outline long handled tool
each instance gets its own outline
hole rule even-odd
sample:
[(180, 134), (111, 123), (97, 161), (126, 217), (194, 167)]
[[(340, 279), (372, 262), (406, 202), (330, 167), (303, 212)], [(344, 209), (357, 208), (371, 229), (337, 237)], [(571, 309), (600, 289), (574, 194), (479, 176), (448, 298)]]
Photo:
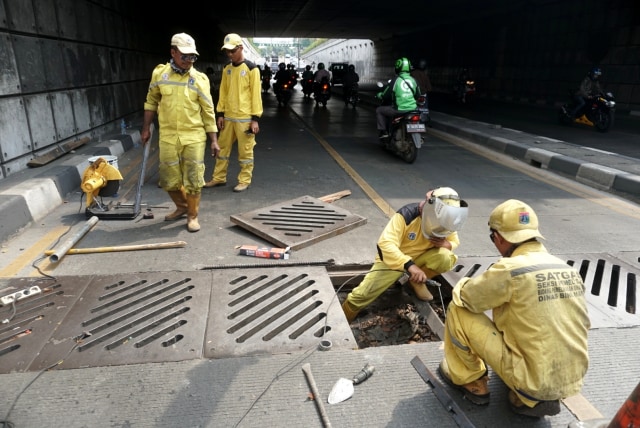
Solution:
[(309, 363), (302, 364), (302, 369), (306, 376), (308, 382), (311, 388), (314, 395), (314, 400), (316, 403), (319, 412), (323, 421), (325, 428), (331, 428), (332, 426), (325, 409), (321, 399), (312, 373), (311, 368)]
[[(184, 241), (176, 241), (172, 242), (157, 243), (147, 244), (143, 244), (120, 246), (97, 247), (89, 248), (72, 248), (67, 250), (65, 254), (85, 254), (94, 253), (117, 252), (132, 251), (154, 249), (176, 248), (181, 247), (185, 247), (187, 243)], [(55, 250), (47, 250), (43, 253), (46, 255), (50, 255), (54, 254)]]

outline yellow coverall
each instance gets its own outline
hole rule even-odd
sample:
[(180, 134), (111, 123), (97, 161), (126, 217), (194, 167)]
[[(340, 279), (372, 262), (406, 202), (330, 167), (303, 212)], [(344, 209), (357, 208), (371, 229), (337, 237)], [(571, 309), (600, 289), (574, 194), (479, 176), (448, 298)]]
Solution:
[(358, 312), (371, 303), (399, 279), (407, 268), (409, 263), (414, 263), (424, 271), (429, 279), (454, 268), (457, 258), (453, 251), (459, 246), (459, 238), (457, 232), (452, 233), (446, 238), (451, 244), (452, 250), (435, 246), (422, 234), (421, 219), (419, 203), (412, 203), (403, 207), (393, 215), (381, 234), (377, 244), (378, 253), (374, 263), (362, 282), (349, 293), (346, 299), (346, 303), (351, 311)]
[[(452, 301), (448, 308), (445, 326), (444, 352), (452, 380), (455, 384), (463, 385), (480, 378), (488, 365), (523, 402), (531, 407), (539, 401), (558, 400), (580, 392), (588, 365), (587, 335), (590, 326), (584, 293), (584, 285), (579, 273), (560, 259), (548, 253), (543, 244), (533, 241), (520, 244), (510, 257), (503, 257), (482, 274), (474, 278), (463, 278), (454, 287)], [(491, 309), (493, 321), (484, 312)]]
[(238, 141), (238, 159), (240, 166), (240, 171), (238, 177), (238, 184), (251, 184), (254, 165), (254, 158), (253, 149), (256, 143), (255, 134), (246, 134), (252, 120), (259, 120), (263, 112), (261, 89), (260, 69), (251, 61), (245, 60), (237, 65), (230, 63), (224, 67), (219, 91), (219, 98), (217, 106), (217, 114), (224, 117), (225, 125), (219, 134), (218, 141), (221, 150), (216, 159), (212, 181), (223, 183), (227, 181), (227, 173), (233, 142)]
[(192, 68), (185, 74), (176, 73), (168, 63), (157, 65), (153, 72), (146, 100), (144, 104), (144, 110), (154, 111), (158, 114), (159, 132), (159, 167), (160, 185), (166, 192), (179, 191), (184, 187), (186, 194), (200, 194), (204, 183), (204, 157), (207, 134), (218, 132), (215, 120), (215, 112), (210, 93), (210, 83), (207, 75)]

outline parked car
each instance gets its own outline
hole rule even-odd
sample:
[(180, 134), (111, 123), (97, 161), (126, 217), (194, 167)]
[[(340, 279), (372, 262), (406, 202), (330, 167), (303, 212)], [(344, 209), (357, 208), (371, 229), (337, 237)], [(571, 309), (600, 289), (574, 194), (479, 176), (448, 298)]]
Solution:
[(342, 85), (343, 81), (343, 75), (347, 72), (349, 63), (332, 63), (328, 69), (332, 75), (331, 81), (331, 85)]

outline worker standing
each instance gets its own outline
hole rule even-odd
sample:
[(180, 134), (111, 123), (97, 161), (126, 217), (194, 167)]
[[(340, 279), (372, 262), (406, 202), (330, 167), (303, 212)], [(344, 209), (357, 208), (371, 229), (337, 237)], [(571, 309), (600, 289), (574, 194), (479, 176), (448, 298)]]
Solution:
[(170, 196), (176, 205), (176, 210), (165, 217), (165, 221), (172, 221), (187, 216), (187, 228), (189, 232), (196, 232), (200, 230), (198, 219), (199, 206), (204, 179), (204, 161), (205, 145), (208, 137), (211, 142), (212, 153), (217, 156), (220, 151), (217, 140), (217, 127), (215, 119), (215, 111), (210, 91), (210, 81), (206, 74), (196, 70), (193, 66), (199, 55), (193, 38), (184, 32), (172, 36), (170, 50), (171, 58), (168, 63), (157, 65), (153, 71), (144, 107), (144, 115), (141, 137), (143, 145), (148, 143), (151, 135), (150, 127), (157, 114), (159, 123), (159, 184)]

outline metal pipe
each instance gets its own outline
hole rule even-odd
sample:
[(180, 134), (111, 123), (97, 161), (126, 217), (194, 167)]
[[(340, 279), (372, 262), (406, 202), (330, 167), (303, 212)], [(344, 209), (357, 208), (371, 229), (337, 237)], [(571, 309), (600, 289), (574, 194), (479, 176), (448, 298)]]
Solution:
[(87, 232), (100, 220), (97, 216), (92, 216), (84, 225), (81, 229), (68, 239), (57, 249), (53, 253), (50, 257), (50, 261), (53, 263), (57, 263)]

